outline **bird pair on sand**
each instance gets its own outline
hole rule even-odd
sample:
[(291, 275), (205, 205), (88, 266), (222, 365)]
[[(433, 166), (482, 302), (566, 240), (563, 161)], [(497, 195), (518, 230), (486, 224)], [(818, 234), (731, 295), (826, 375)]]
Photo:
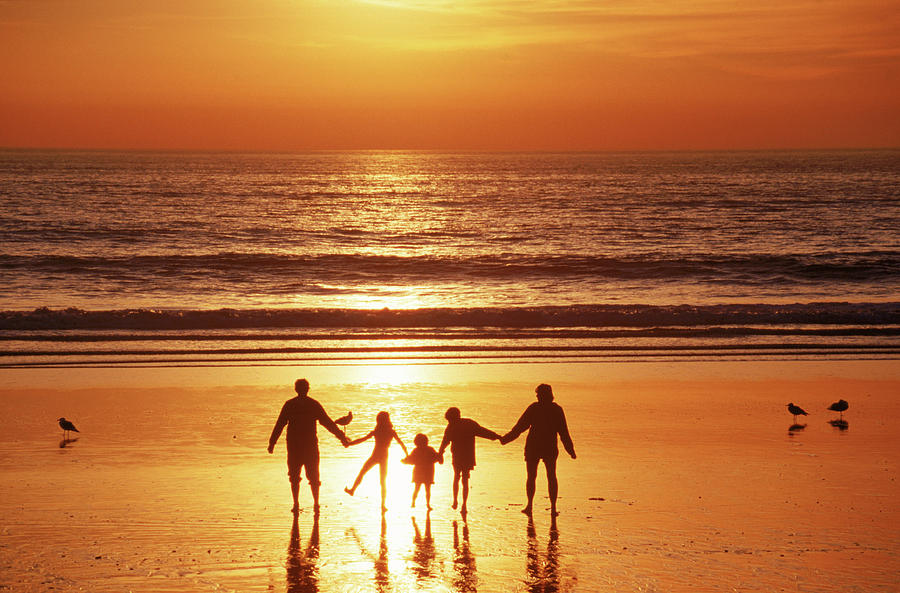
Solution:
[[(840, 413), (840, 419), (843, 420), (843, 412), (849, 408), (849, 404), (846, 400), (840, 399), (840, 400), (831, 404), (827, 409), (831, 411), (836, 411)], [(807, 412), (800, 407), (793, 404), (794, 403), (789, 403), (787, 406), (788, 411), (794, 416), (794, 423), (797, 424), (797, 416), (801, 415), (806, 416)]]

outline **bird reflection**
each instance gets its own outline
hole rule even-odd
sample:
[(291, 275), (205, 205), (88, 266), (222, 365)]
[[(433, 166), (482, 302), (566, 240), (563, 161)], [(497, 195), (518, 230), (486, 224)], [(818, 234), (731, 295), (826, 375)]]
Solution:
[(789, 428), (789, 434), (792, 434), (796, 432), (801, 431), (805, 429), (807, 425), (805, 424), (792, 424)]
[(384, 514), (382, 512), (381, 519), (381, 528), (379, 542), (379, 550), (377, 556), (373, 554), (365, 547), (355, 529), (351, 527), (348, 531), (356, 541), (359, 548), (363, 555), (367, 556), (373, 561), (374, 569), (374, 581), (376, 586), (376, 590), (380, 593), (386, 592), (391, 590), (391, 581), (389, 567), (389, 560), (387, 540), (387, 522)]
[(286, 565), (287, 593), (315, 593), (319, 591), (318, 582), (319, 535), (319, 514), (314, 515), (312, 530), (306, 548), (301, 548), (299, 531), (298, 516), (294, 514)]
[(457, 521), (453, 521), (453, 541), (454, 553), (453, 566), (456, 574), (453, 580), (455, 591), (464, 592), (473, 592), (477, 591), (477, 573), (475, 556), (472, 554), (469, 539), (469, 532), (467, 523), (463, 523), (462, 530), (462, 538), (460, 541), (458, 525)]
[(827, 421), (831, 426), (841, 431), (846, 431), (849, 427), (849, 423), (845, 420), (839, 419), (837, 420), (833, 420)]
[(422, 582), (435, 576), (432, 570), (432, 563), (434, 562), (436, 555), (434, 542), (431, 530), (431, 517), (429, 511), (426, 515), (425, 532), (423, 536), (417, 523), (415, 517), (411, 517), (414, 530), (414, 545), (413, 560), (414, 562), (413, 571), (416, 576), (417, 585), (421, 586)]
[(77, 442), (80, 439), (76, 438), (65, 438), (60, 441), (59, 446), (60, 448), (64, 448), (70, 444)]
[(559, 558), (559, 536), (555, 515), (551, 520), (546, 554), (546, 558), (542, 560), (538, 548), (538, 543), (533, 520), (529, 518), (527, 526), (527, 535), (528, 539), (526, 569), (528, 574), (528, 592), (533, 593), (558, 593), (560, 589)]

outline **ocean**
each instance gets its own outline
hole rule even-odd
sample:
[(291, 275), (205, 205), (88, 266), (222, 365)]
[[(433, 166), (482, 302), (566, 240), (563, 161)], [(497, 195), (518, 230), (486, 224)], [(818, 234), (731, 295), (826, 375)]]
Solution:
[(900, 150), (592, 153), (329, 152), (272, 154), (0, 150), (0, 366), (28, 366), (345, 363), (374, 358), (399, 361), (601, 359), (896, 357), (900, 348)]

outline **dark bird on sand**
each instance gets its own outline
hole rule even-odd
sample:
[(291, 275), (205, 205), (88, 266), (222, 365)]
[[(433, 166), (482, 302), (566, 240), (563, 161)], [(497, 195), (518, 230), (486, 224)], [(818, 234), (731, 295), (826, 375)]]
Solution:
[(849, 403), (845, 400), (841, 399), (836, 402), (831, 404), (827, 409), (831, 411), (836, 411), (840, 413), (840, 419), (843, 420), (843, 412), (849, 408)]
[(74, 425), (72, 422), (63, 417), (59, 418), (59, 425), (64, 431), (64, 438), (68, 437), (67, 433), (71, 431), (72, 432), (80, 432)]
[(794, 405), (793, 403), (789, 403), (787, 406), (788, 411), (794, 416), (794, 423), (797, 424), (797, 415), (804, 415), (804, 416), (808, 415), (807, 412), (798, 406)]

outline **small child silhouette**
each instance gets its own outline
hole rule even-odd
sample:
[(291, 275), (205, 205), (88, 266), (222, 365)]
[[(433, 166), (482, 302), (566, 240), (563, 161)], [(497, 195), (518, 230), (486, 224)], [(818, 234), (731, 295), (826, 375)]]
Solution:
[(349, 442), (350, 446), (362, 443), (370, 438), (374, 437), (375, 445), (372, 454), (364, 463), (352, 487), (345, 488), (345, 492), (352, 496), (367, 472), (378, 463), (380, 467), (381, 503), (382, 511), (386, 510), (386, 485), (388, 450), (394, 438), (399, 443), (405, 455), (408, 455), (407, 449), (395, 431), (389, 417), (388, 412), (382, 411), (376, 415), (376, 427), (365, 436)]
[(411, 507), (415, 507), (416, 499), (422, 485), (424, 484), (427, 509), (431, 510), (430, 499), (431, 486), (434, 482), (435, 463), (443, 463), (443, 460), (436, 450), (428, 445), (428, 437), (420, 432), (414, 439), (415, 447), (411, 453), (400, 462), (413, 466), (412, 480), (415, 485), (412, 497)]

